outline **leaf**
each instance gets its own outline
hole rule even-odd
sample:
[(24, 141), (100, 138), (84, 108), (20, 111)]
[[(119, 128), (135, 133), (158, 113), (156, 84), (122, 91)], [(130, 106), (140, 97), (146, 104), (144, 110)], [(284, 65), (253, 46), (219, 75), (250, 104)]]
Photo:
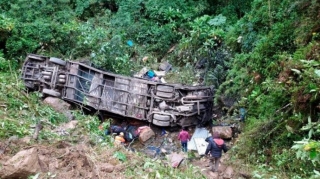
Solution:
[(316, 175), (320, 175), (320, 172), (316, 170), (313, 170), (313, 171)]
[(320, 76), (320, 70), (316, 69), (315, 72), (315, 73), (319, 78)]
[(144, 166), (142, 167), (145, 168), (150, 168), (150, 166), (154, 166), (154, 164), (150, 162), (145, 162)]
[(312, 159), (316, 158), (317, 154), (316, 149), (315, 151), (314, 149), (310, 151), (310, 158)]
[(214, 18), (209, 20), (208, 23), (209, 25), (218, 26), (219, 26), (225, 23), (226, 21), (226, 17), (220, 14)]
[(292, 69), (290, 70), (298, 74), (301, 74), (301, 71), (296, 69)]
[(120, 160), (121, 161), (126, 161), (127, 160), (126, 155), (121, 152), (117, 152), (112, 156)]
[(308, 136), (310, 140), (313, 134), (314, 130), (314, 129), (310, 129)]
[(156, 178), (162, 179), (160, 178), (162, 178), (160, 173), (158, 172), (160, 171), (156, 171)]
[(293, 128), (288, 125), (285, 126), (288, 131), (288, 132), (293, 133), (294, 132)]

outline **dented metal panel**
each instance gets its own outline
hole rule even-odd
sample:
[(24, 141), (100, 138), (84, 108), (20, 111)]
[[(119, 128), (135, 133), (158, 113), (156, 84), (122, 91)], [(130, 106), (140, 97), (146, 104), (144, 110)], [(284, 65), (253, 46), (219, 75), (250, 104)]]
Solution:
[(123, 76), (103, 71), (97, 69), (82, 63), (74, 61), (64, 61), (58, 58), (44, 56), (33, 54), (29, 54), (26, 59), (22, 68), (22, 73), (21, 77), (25, 84), (29, 89), (42, 91), (48, 93), (45, 95), (50, 95), (61, 96), (62, 99), (102, 112), (109, 112), (131, 118), (147, 121), (160, 126), (179, 126), (202, 125), (211, 120), (212, 112), (212, 103), (213, 91), (211, 87), (199, 86), (187, 86), (179, 84), (164, 84), (143, 79)]

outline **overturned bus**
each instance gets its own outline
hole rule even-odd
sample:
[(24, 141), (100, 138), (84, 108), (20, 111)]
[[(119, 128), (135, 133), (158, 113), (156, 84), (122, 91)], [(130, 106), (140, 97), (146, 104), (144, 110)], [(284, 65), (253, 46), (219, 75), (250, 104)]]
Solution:
[(150, 81), (145, 79), (123, 76), (99, 70), (89, 65), (80, 62), (72, 61), (67, 61), (57, 58), (33, 54), (29, 54), (26, 58), (22, 68), (22, 79), (26, 87), (30, 89), (39, 91), (43, 94), (48, 96), (58, 97), (66, 101), (78, 104), (101, 113), (114, 114), (130, 118), (146, 121), (158, 126), (181, 126), (202, 125), (211, 120), (212, 112), (212, 106), (213, 90), (211, 87), (197, 86), (186, 86), (179, 84), (170, 84)]

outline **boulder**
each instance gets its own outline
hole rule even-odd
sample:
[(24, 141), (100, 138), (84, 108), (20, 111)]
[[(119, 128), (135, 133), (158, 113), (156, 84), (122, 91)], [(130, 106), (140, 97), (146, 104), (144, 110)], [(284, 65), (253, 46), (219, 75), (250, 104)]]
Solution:
[(213, 128), (212, 126), (212, 131), (213, 133), (216, 132), (220, 133), (220, 137), (223, 139), (231, 139), (232, 137), (232, 130), (230, 126), (214, 126)]
[(185, 157), (181, 154), (176, 153), (172, 153), (172, 154), (168, 156), (170, 163), (171, 161), (171, 165), (174, 169), (175, 168), (179, 167), (180, 163), (184, 160)]
[(102, 165), (100, 169), (101, 171), (109, 173), (113, 172), (113, 171), (115, 167), (114, 165), (107, 163), (106, 163)]
[(1, 171), (0, 172), (0, 178), (6, 179), (7, 178), (16, 178), (27, 179), (29, 175), (30, 176), (42, 171), (38, 154), (36, 148), (30, 148), (32, 149), (24, 150), (19, 152), (14, 156), (6, 162), (4, 163)]
[(234, 173), (234, 171), (232, 167), (230, 166), (228, 166), (225, 170), (223, 175), (223, 179), (231, 179), (233, 177)]
[(70, 121), (67, 123), (63, 125), (62, 126), (63, 129), (66, 130), (71, 129), (75, 129), (78, 123), (78, 121), (77, 120), (74, 120)]
[(168, 72), (172, 67), (173, 66), (166, 61), (162, 62), (159, 66), (159, 68), (160, 70)]
[(217, 172), (208, 171), (208, 173), (210, 177), (211, 178), (218, 179), (219, 177), (219, 173)]
[(219, 173), (221, 173), (225, 171), (227, 167), (226, 165), (220, 163), (218, 170)]
[(143, 143), (150, 139), (151, 137), (155, 136), (155, 134), (153, 130), (149, 127), (146, 127), (142, 130), (141, 131), (139, 135), (139, 141)]
[(63, 113), (69, 120), (73, 120), (74, 118), (74, 117), (69, 110), (70, 108), (70, 104), (58, 98), (52, 97), (47, 97), (46, 99), (45, 97), (44, 103), (48, 104), (49, 105), (56, 111), (60, 113)]

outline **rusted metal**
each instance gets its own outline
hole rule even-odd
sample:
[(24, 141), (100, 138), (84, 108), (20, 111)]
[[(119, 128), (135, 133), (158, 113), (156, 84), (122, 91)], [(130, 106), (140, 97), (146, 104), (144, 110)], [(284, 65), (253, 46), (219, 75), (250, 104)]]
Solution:
[[(189, 86), (178, 84), (166, 84), (159, 82), (155, 82), (140, 78), (134, 78), (102, 71), (91, 66), (75, 61), (63, 61), (62, 59), (34, 54), (29, 54), (26, 58), (22, 68), (22, 73), (21, 77), (24, 82), (26, 87), (32, 90), (37, 90), (47, 95), (58, 97), (69, 102), (82, 105), (87, 108), (91, 108), (100, 112), (107, 112), (152, 123), (159, 126), (181, 126), (202, 125), (211, 120), (212, 112), (212, 108), (213, 88), (206, 86)], [(161, 108), (160, 104), (166, 104)]]

